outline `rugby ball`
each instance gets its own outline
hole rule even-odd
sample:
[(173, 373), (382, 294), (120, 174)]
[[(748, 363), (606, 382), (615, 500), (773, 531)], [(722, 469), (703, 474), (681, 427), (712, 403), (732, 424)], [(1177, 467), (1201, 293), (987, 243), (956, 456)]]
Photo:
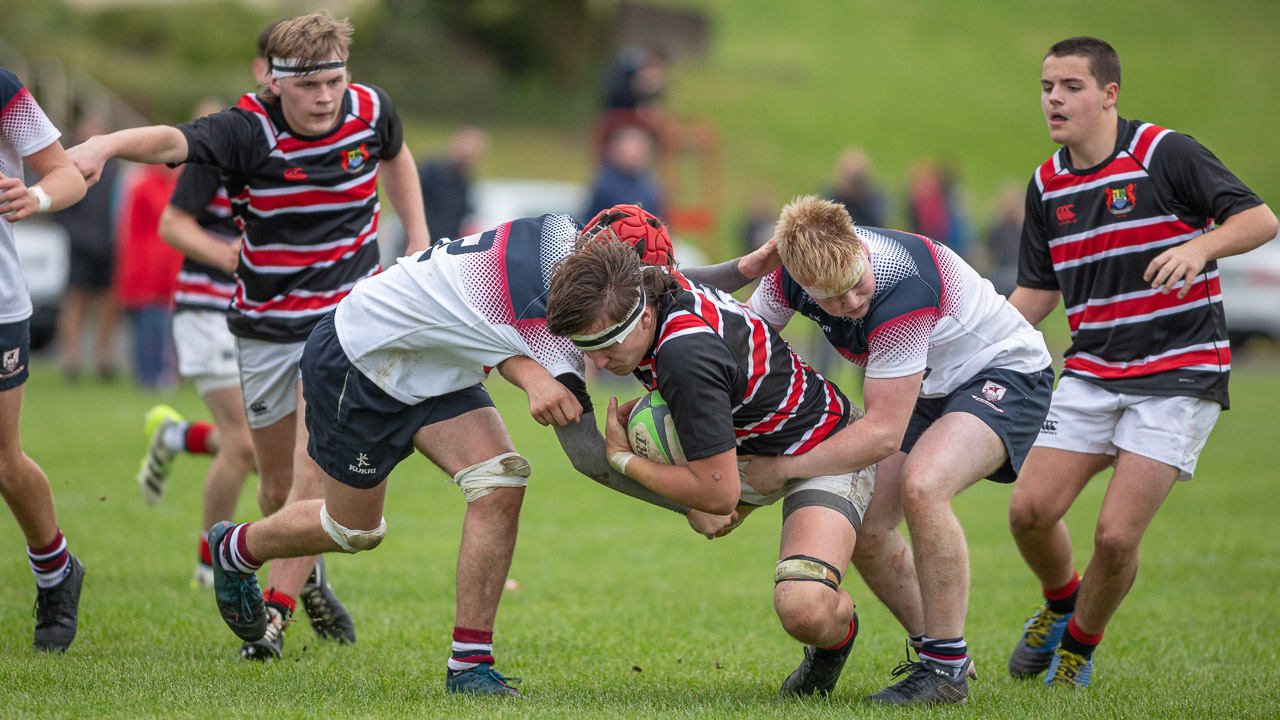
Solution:
[(687, 462), (679, 442), (669, 407), (659, 393), (655, 390), (640, 398), (633, 408), (628, 423), (628, 439), (634, 453), (649, 460), (665, 464), (686, 465)]

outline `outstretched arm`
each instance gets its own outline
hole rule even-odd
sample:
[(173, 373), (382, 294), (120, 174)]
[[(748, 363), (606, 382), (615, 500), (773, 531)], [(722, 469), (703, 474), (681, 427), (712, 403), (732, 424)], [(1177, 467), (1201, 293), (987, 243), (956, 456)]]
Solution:
[(726, 292), (733, 292), (745, 286), (753, 280), (768, 274), (778, 268), (781, 263), (772, 238), (760, 248), (739, 258), (718, 264), (693, 268), (681, 271), (686, 277), (697, 282), (715, 287)]
[(100, 176), (104, 164), (111, 156), (134, 162), (150, 164), (181, 163), (187, 160), (189, 149), (186, 136), (176, 127), (161, 125), (129, 129), (91, 138), (67, 151), (68, 155), (90, 186), (96, 183)]
[(9, 222), (15, 222), (40, 212), (48, 212), (63, 209), (79, 201), (85, 195), (86, 185), (59, 142), (55, 141), (24, 159), (40, 179), (34, 189), (27, 187), (21, 177), (9, 178), (0, 173), (0, 211)]
[(617, 471), (608, 464), (605, 441), (596, 424), (593, 411), (589, 410), (583, 414), (582, 422), (555, 427), (556, 434), (562, 448), (576, 470), (587, 477), (608, 488), (656, 506), (682, 514), (689, 514), (689, 508), (667, 499)]

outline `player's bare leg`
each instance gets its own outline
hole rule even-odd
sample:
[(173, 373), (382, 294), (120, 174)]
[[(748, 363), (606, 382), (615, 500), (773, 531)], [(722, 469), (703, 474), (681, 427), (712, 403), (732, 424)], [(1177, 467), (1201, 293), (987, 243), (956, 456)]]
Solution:
[[(977, 416), (955, 411), (942, 416), (922, 434), (903, 465), (902, 496), (924, 608), (925, 634), (914, 669), (903, 680), (869, 697), (868, 701), (890, 704), (921, 702), (964, 702), (967, 697), (967, 672), (971, 665), (963, 635), (969, 588), (969, 558), (964, 533), (951, 507), (952, 498), (999, 468), (1008, 455), (999, 436)], [(967, 452), (957, 453), (955, 448), (965, 448)]]
[(202, 529), (206, 532), (215, 522), (231, 519), (246, 478), (256, 468), (252, 440), (245, 417), (239, 385), (211, 391), (202, 397), (211, 414), (217, 433), (216, 450), (206, 476), (203, 492), (203, 508)]
[(294, 412), (265, 427), (250, 429), (259, 477), (258, 504), (264, 517), (270, 516), (284, 505), (292, 488), (293, 478), (293, 463), (299, 414)]
[(1113, 463), (1115, 457), (1105, 454), (1082, 453), (1053, 448), (1033, 447), (1025, 460), (1010, 500), (1009, 517), (1012, 534), (1023, 557), (1041, 584), (1045, 600), (1024, 623), (1021, 634), (1010, 656), (1008, 667), (1012, 676), (1022, 679), (1033, 678), (1048, 668), (1061, 642), (1076, 607), (1079, 581), (1074, 562), (1071, 538), (1063, 517), (1092, 477)]
[(828, 507), (806, 506), (794, 510), (783, 524), (780, 547), (780, 561), (787, 562), (801, 555), (807, 563), (815, 559), (839, 572), (835, 578), (828, 574), (827, 582), (804, 580), (784, 580), (775, 584), (774, 607), (784, 629), (794, 638), (807, 645), (803, 662), (783, 683), (782, 694), (829, 694), (836, 684), (857, 634), (857, 622), (854, 602), (848, 592), (836, 586), (848, 567), (858, 534), (844, 515)]
[[(453, 649), (446, 685), (450, 691), (495, 694), (515, 694), (502, 675), (493, 670), (492, 637), (498, 607), (514, 553), (520, 511), (524, 495), (524, 487), (500, 487), (467, 503), (456, 575), (456, 614)], [(490, 407), (470, 411), (450, 420), (425, 427), (414, 436), (415, 446), (450, 476), (497, 456), (516, 451), (497, 411)]]
[(901, 470), (907, 454), (899, 452), (877, 463), (875, 492), (868, 506), (853, 554), (853, 563), (870, 590), (890, 611), (911, 637), (923, 636), (925, 627), (923, 609), (913, 554), (899, 528), (904, 519), (901, 490)]

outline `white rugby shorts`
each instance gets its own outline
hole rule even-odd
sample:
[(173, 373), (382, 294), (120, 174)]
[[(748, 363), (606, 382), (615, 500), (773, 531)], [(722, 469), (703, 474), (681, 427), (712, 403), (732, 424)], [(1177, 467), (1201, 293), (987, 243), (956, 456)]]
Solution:
[[(782, 488), (767, 495), (760, 494), (744, 480), (740, 478), (740, 504), (759, 506), (771, 505), (777, 501), (805, 491), (819, 491), (845, 499), (852, 505), (852, 510), (856, 515), (855, 529), (860, 529), (868, 505), (874, 492), (877, 465), (872, 465), (856, 472), (833, 475), (827, 475), (804, 479), (793, 479), (786, 482)], [(746, 465), (746, 461), (739, 461), (739, 469)]]
[(301, 377), (299, 364), (306, 341), (283, 343), (236, 337), (236, 342), (240, 365), (240, 378), (247, 423), (252, 430), (269, 426), (297, 410), (297, 384)]
[(182, 377), (194, 380), (197, 391), (202, 396), (213, 391), (238, 385), (240, 381), (235, 338), (228, 329), (225, 312), (184, 310), (175, 313), (173, 320), (173, 336), (177, 354), (179, 372)]
[(1167, 464), (1180, 470), (1178, 480), (1185, 481), (1192, 478), (1200, 454), (1222, 410), (1221, 404), (1205, 399), (1180, 396), (1156, 396), (1115, 393), (1081, 379), (1064, 376), (1053, 393), (1050, 410), (1034, 446), (1092, 454), (1117, 455), (1120, 449)]

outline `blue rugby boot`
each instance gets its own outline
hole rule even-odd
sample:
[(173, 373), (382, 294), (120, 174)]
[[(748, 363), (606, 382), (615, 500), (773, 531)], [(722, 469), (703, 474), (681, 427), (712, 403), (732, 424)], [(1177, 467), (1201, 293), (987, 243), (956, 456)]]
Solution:
[(454, 693), (520, 697), (520, 693), (510, 683), (520, 683), (519, 678), (507, 678), (497, 671), (488, 663), (483, 663), (469, 669), (459, 671), (447, 670), (446, 685), (447, 692)]
[(1012, 652), (1009, 662), (1009, 671), (1013, 677), (1023, 679), (1032, 678), (1048, 668), (1063, 638), (1071, 613), (1059, 614), (1050, 610), (1047, 602), (1040, 606), (1024, 625), (1022, 636)]
[(1057, 687), (1087, 687), (1090, 681), (1093, 665), (1092, 657), (1087, 659), (1078, 654), (1059, 648), (1053, 655), (1045, 680), (1046, 685)]
[(216, 524), (209, 530), (208, 537), (213, 563), (215, 599), (222, 618), (235, 634), (243, 640), (251, 642), (261, 639), (266, 632), (268, 623), (263, 597), (257, 582), (256, 575), (252, 573), (243, 573), (233, 568), (224, 567), (222, 543), (225, 536), (237, 526), (227, 520)]

